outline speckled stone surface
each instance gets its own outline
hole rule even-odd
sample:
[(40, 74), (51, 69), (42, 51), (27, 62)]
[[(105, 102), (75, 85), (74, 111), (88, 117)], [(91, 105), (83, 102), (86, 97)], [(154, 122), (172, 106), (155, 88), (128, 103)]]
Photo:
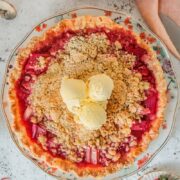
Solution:
[[(11, 2), (14, 4), (18, 11), (18, 15), (15, 19), (11, 21), (7, 21), (3, 19), (0, 19), (0, 86), (1, 88), (2, 79), (4, 72), (7, 59), (13, 49), (20, 40), (42, 19), (68, 9), (77, 7), (82, 6), (94, 6), (104, 8), (108, 8), (117, 10), (121, 10), (131, 14), (138, 19), (142, 21), (133, 0), (30, 0), (32, 1), (24, 0), (12, 0)], [(12, 141), (10, 136), (4, 119), (2, 113), (0, 113), (0, 179), (4, 177), (9, 177), (13, 180), (53, 180), (54, 178), (48, 175), (43, 172), (38, 168), (30, 161), (23, 156)], [(180, 175), (180, 118), (180, 105), (178, 108), (178, 112), (176, 116), (176, 121), (175, 128), (173, 132), (172, 136), (168, 143), (163, 149), (153, 160), (144, 171), (148, 171), (154, 168), (165, 170), (169, 170), (176, 173)], [(171, 56), (177, 76), (178, 82), (180, 85), (180, 62)], [(138, 175), (137, 175), (127, 178), (129, 180), (134, 180), (138, 179)]]

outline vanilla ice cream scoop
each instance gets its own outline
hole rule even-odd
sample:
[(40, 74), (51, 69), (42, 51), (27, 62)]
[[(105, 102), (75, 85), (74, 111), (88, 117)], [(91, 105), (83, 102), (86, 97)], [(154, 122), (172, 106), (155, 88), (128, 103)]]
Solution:
[(80, 103), (85, 97), (86, 99), (86, 85), (84, 81), (77, 79), (63, 79), (61, 84), (60, 93), (64, 103), (66, 104), (69, 111), (75, 113), (77, 108), (80, 107)]
[(95, 130), (99, 129), (102, 125), (103, 124), (105, 123), (106, 119), (106, 112), (104, 108), (100, 105), (96, 103), (92, 102), (91, 102), (84, 104), (81, 109), (78, 115), (79, 117), (80, 123), (84, 125), (84, 127), (90, 130)]
[(108, 76), (104, 74), (97, 74), (99, 75), (95, 75), (91, 77), (90, 76), (89, 83), (89, 96), (92, 100), (97, 101), (105, 101), (110, 98), (112, 91), (114, 87), (114, 84), (112, 79)]

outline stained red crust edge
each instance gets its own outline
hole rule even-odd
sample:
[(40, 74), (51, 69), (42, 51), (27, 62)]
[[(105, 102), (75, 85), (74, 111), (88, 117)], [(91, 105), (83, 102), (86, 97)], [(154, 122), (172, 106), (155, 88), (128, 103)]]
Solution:
[(15, 93), (14, 84), (20, 75), (23, 64), (25, 60), (33, 50), (51, 34), (55, 35), (70, 29), (73, 30), (77, 30), (86, 28), (105, 27), (110, 28), (108, 29), (123, 28), (111, 20), (110, 18), (102, 16), (97, 17), (87, 16), (82, 16), (72, 19), (63, 20), (43, 34), (43, 36), (39, 37), (34, 37), (31, 41), (26, 48), (20, 50), (17, 57), (16, 64), (11, 74), (10, 78), (10, 82), (9, 97), (11, 101), (11, 106), (12, 112), (14, 116), (14, 121), (12, 125), (12, 129), (20, 141), (22, 146), (27, 149), (31, 152), (33, 157), (43, 160), (51, 167), (59, 168), (63, 170), (68, 172), (72, 172), (80, 176), (86, 176), (90, 175), (95, 177), (100, 176), (104, 176), (114, 172), (124, 167), (125, 166), (133, 163), (136, 157), (147, 149), (150, 142), (157, 137), (159, 133), (159, 129), (163, 121), (164, 117), (164, 113), (167, 102), (166, 89), (166, 82), (164, 78), (162, 69), (159, 62), (156, 57), (156, 55), (147, 44), (143, 41), (134, 33), (133, 34), (137, 40), (139, 45), (147, 50), (151, 60), (147, 60), (146, 63), (148, 67), (153, 73), (155, 77), (156, 81), (156, 86), (158, 93), (158, 99), (157, 117), (154, 121), (150, 130), (150, 131), (145, 133), (141, 142), (138, 146), (131, 149), (126, 158), (127, 162), (126, 164), (116, 163), (111, 164), (106, 167), (98, 167), (94, 168), (92, 167), (88, 167), (80, 168), (74, 163), (67, 160), (63, 160), (59, 158), (54, 157), (48, 153), (43, 150), (38, 144), (33, 143), (31, 139), (27, 134), (26, 130), (21, 121), (19, 105), (18, 104), (18, 100)]

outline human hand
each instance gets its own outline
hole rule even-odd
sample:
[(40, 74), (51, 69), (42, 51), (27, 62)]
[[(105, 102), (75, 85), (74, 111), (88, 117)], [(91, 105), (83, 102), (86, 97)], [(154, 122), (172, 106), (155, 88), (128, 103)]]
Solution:
[(165, 28), (161, 21), (160, 16), (159, 18), (159, 13), (162, 13), (169, 17), (178, 25), (180, 25), (180, 18), (179, 14), (180, 10), (180, 1), (178, 0), (136, 0), (136, 3), (143, 18), (153, 32), (159, 36), (161, 40), (165, 43), (167, 47), (173, 55), (180, 59), (180, 55), (178, 51), (176, 49), (170, 38), (167, 33)]

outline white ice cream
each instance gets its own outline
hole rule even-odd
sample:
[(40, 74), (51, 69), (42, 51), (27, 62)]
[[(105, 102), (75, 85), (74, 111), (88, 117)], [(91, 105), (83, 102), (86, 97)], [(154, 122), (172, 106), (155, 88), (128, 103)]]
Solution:
[(112, 79), (108, 76), (104, 74), (100, 74), (92, 76), (89, 80), (89, 88), (88, 93), (89, 91), (89, 96), (92, 100), (97, 101), (105, 101), (110, 98), (112, 91), (114, 87), (114, 84)]
[(100, 105), (98, 103), (90, 102), (91, 103), (87, 103), (83, 105), (79, 113), (79, 117), (80, 123), (81, 123), (89, 130), (96, 130), (98, 129), (105, 123), (106, 119), (106, 112), (104, 108)]
[(81, 100), (85, 99), (86, 97), (86, 85), (84, 81), (77, 79), (63, 79), (61, 84), (60, 93), (64, 103), (66, 104), (69, 111), (75, 113), (77, 108), (80, 107)]
[(77, 119), (86, 129), (91, 130), (96, 130), (100, 128), (105, 122), (107, 117), (106, 116), (106, 109), (107, 101), (110, 97), (113, 89), (114, 87), (113, 80), (108, 76), (104, 74), (99, 74), (94, 76), (93, 76), (89, 79), (87, 85), (84, 81), (77, 79), (63, 79), (61, 84), (60, 93), (64, 103), (65, 103), (69, 111), (73, 113)]

